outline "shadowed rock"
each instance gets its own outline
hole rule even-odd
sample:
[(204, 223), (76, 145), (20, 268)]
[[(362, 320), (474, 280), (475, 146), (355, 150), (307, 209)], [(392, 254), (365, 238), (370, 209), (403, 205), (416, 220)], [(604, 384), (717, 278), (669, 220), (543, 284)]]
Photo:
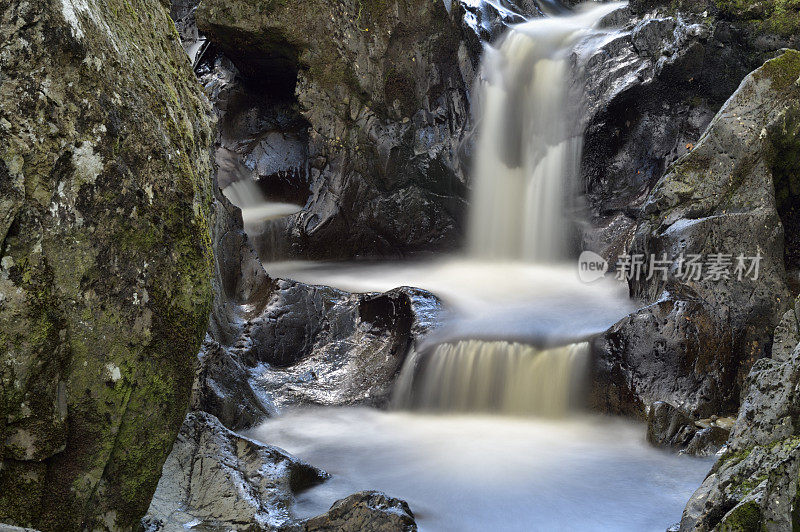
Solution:
[(468, 93), (480, 48), (472, 36), (469, 46), (463, 38), (461, 5), (454, 2), (448, 14), (444, 3), (391, 0), (387, 2), (346, 2), (340, 6), (317, 0), (300, 4), (275, 2), (225, 2), (203, 1), (196, 14), (199, 28), (232, 61), (245, 79), (268, 93), (294, 99), (309, 127), (307, 143), (309, 197), (301, 213), (266, 223), (253, 244), (263, 258), (350, 258), (358, 256), (393, 256), (454, 246), (461, 237), (466, 178), (460, 145), (468, 132), (470, 119)]
[[(750, 74), (713, 120), (705, 134), (690, 153), (678, 160), (658, 183), (644, 207), (645, 217), (638, 227), (630, 252), (667, 258), (671, 265), (665, 282), (660, 271), (647, 281), (646, 273), (630, 282), (633, 295), (653, 303), (613, 327), (597, 344), (599, 376), (610, 393), (598, 387), (598, 403), (623, 411), (635, 411), (656, 400), (670, 401), (698, 417), (734, 410), (738, 405), (740, 384), (754, 361), (770, 354), (772, 332), (791, 301), (786, 284), (783, 230), (774, 193), (786, 186), (783, 161), (793, 153), (798, 141), (797, 126), (800, 68), (800, 52), (789, 51)], [(679, 260), (698, 253), (706, 262), (715, 252), (729, 255), (728, 278), (709, 276), (705, 270), (698, 279), (684, 275), (687, 267)], [(738, 257), (760, 257), (757, 279), (753, 271), (737, 273)]]
[[(788, 530), (797, 528), (798, 480), (800, 476), (800, 426), (797, 422), (797, 413), (800, 409), (797, 389), (800, 384), (800, 343), (790, 354), (757, 361), (748, 376), (745, 385), (746, 393), (725, 452), (714, 466), (706, 479), (687, 504), (680, 527), (681, 531), (722, 529), (727, 530)], [(787, 327), (787, 321), (795, 318), (787, 314), (779, 328)]]
[(328, 513), (307, 520), (303, 525), (302, 530), (306, 532), (353, 532), (368, 531), (375, 532), (415, 532), (417, 528), (413, 514), (406, 502), (398, 499), (391, 498), (382, 493), (373, 491), (362, 491), (334, 503)]
[(584, 115), (585, 133), (582, 172), (593, 222), (585, 231), (585, 246), (604, 255), (603, 248), (621, 249), (628, 245), (630, 234), (625, 231), (608, 231), (608, 225), (614, 220), (616, 228), (625, 228), (619, 221), (622, 216), (632, 224), (638, 218), (652, 188), (676, 160), (691, 151), (714, 116), (746, 75), (785, 47), (798, 42), (797, 37), (766, 38), (762, 33), (751, 33), (740, 20), (722, 18), (713, 7), (701, 6), (712, 2), (649, 2), (631, 2), (631, 6), (614, 12), (615, 23), (625, 27), (619, 33), (600, 42), (590, 42), (576, 51), (577, 66), (588, 78)]

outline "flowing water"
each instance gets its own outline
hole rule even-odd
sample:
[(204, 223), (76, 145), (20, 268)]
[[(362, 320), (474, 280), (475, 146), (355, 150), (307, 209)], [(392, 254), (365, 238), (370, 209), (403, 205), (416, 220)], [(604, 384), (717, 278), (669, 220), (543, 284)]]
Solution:
[(587, 368), (589, 346), (586, 342), (560, 347), (541, 349), (525, 344), (494, 341), (465, 340), (437, 345), (429, 357), (422, 358), (415, 352), (411, 353), (398, 379), (394, 399), (394, 406), (400, 409), (457, 412), (488, 412), (558, 418), (566, 416), (570, 407), (579, 405)]
[(359, 292), (382, 291), (405, 285), (427, 289), (442, 298), (448, 310), (443, 325), (414, 346), (398, 378), (391, 412), (357, 408), (290, 411), (250, 432), (249, 436), (284, 448), (333, 474), (333, 479), (300, 495), (296, 510), (302, 517), (323, 512), (337, 499), (362, 489), (377, 489), (408, 501), (423, 531), (504, 530), (662, 530), (680, 519), (681, 508), (709, 469), (710, 461), (667, 454), (647, 446), (642, 425), (586, 415), (578, 409), (589, 363), (589, 341), (633, 309), (624, 286), (607, 280), (585, 285), (578, 280), (576, 263), (569, 264), (571, 233), (579, 207), (577, 187), (582, 140), (576, 129), (583, 88), (570, 62), (575, 45), (614, 30), (597, 28), (601, 19), (621, 4), (600, 4), (570, 16), (539, 19), (515, 27), (493, 48), (487, 47), (482, 65), (476, 120), (479, 128), (466, 254), (419, 262), (360, 264), (266, 263), (270, 275)]
[(301, 206), (288, 203), (267, 201), (255, 182), (248, 178), (229, 184), (223, 191), (228, 200), (241, 209), (243, 222), (246, 231), (262, 222), (296, 213), (300, 210)]
[(290, 412), (269, 421), (247, 435), (284, 448), (332, 474), (332, 479), (299, 495), (294, 510), (300, 517), (322, 514), (334, 501), (360, 490), (377, 489), (408, 502), (423, 532), (504, 532), (601, 531), (661, 532), (680, 519), (682, 508), (710, 467), (710, 460), (671, 455), (647, 446), (641, 426), (620, 420), (594, 419), (549, 420), (479, 415), (434, 415), (352, 408)]

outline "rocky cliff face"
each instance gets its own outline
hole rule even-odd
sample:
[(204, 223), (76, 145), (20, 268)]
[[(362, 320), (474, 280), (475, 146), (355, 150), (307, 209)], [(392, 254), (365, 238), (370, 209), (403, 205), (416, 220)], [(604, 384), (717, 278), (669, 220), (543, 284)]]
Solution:
[[(800, 72), (800, 53), (790, 50), (752, 73), (722, 108), (691, 152), (677, 161), (656, 186), (644, 207), (645, 217), (637, 229), (631, 251), (668, 259), (669, 272), (654, 271), (653, 279), (646, 279), (647, 267), (639, 280), (631, 279), (633, 294), (653, 303), (614, 327), (601, 342), (602, 364), (609, 388), (614, 389), (612, 403), (631, 405), (631, 393), (641, 409), (657, 399), (674, 401), (698, 416), (737, 409), (739, 385), (754, 361), (770, 354), (773, 328), (790, 301), (784, 262), (784, 237), (775, 195), (786, 188), (785, 161), (794, 155), (797, 138), (796, 113)], [(698, 275), (690, 272), (689, 260), (695, 254), (705, 263), (719, 253), (728, 255), (728, 273), (720, 277), (707, 270)], [(739, 257), (759, 257), (757, 275), (749, 258), (740, 262)]]
[(798, 479), (800, 475), (800, 428), (795, 420), (798, 406), (797, 387), (800, 382), (800, 338), (797, 334), (798, 318), (798, 302), (785, 314), (775, 335), (786, 341), (794, 340), (796, 348), (772, 352), (774, 356), (756, 361), (745, 383), (745, 396), (725, 451), (687, 505), (680, 526), (680, 531), (701, 530), (794, 530), (798, 525)]
[(307, 128), (307, 175), (296, 175), (307, 191), (301, 213), (265, 224), (254, 244), (263, 258), (349, 258), (361, 256), (396, 256), (412, 252), (450, 248), (458, 242), (462, 227), (466, 177), (460, 146), (469, 129), (469, 90), (479, 50), (465, 43), (461, 21), (463, 10), (454, 2), (448, 14), (444, 3), (401, 0), (331, 4), (322, 1), (297, 4), (274, 2), (218, 2), (211, 0), (200, 4), (196, 15), (199, 28), (234, 63), (244, 79), (260, 93), (296, 101)]
[(211, 254), (208, 220), (211, 197), (211, 119), (207, 102), (197, 85), (166, 10), (160, 1), (38, 0), (25, 2), (0, 1), (0, 33), (5, 37), (0, 53), (0, 403), (0, 520), (47, 530), (132, 529), (146, 509), (188, 405), (195, 355), (209, 322)]
[(785, 48), (798, 46), (798, 35), (776, 35), (754, 30), (749, 23), (716, 8), (712, 2), (652, 2), (633, 2), (609, 16), (606, 23), (621, 26), (622, 31), (594, 47), (581, 47), (576, 52), (576, 64), (586, 75), (585, 142), (582, 171), (592, 222), (584, 236), (584, 245), (615, 262), (620, 252), (628, 245), (649, 193), (671, 164), (692, 150), (711, 120), (746, 75)]

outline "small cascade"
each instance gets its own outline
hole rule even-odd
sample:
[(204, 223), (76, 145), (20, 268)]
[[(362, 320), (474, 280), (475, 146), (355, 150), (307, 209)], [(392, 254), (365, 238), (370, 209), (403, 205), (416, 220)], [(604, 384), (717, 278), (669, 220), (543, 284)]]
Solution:
[(257, 228), (260, 223), (270, 219), (286, 216), (298, 212), (302, 206), (289, 203), (269, 201), (252, 177), (252, 170), (244, 165), (239, 154), (224, 148), (219, 148), (216, 153), (216, 159), (218, 166), (218, 181), (226, 198), (233, 204), (241, 209), (244, 228), (249, 229)]
[(562, 417), (579, 402), (587, 367), (589, 347), (586, 342), (556, 348), (542, 349), (523, 344), (500, 341), (468, 340), (437, 345), (428, 356), (411, 354), (398, 380), (393, 405), (402, 409), (453, 412), (485, 412), (520, 415), (534, 415), (546, 417)]
[(302, 207), (289, 203), (268, 201), (255, 182), (249, 179), (233, 182), (223, 189), (223, 194), (235, 205), (241, 209), (243, 221), (245, 228), (256, 226), (261, 222), (271, 219), (286, 216), (298, 212)]

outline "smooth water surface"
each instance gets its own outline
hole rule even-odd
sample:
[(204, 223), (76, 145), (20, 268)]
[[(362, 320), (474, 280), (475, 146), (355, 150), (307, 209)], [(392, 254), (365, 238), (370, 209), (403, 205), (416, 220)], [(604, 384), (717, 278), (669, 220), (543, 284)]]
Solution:
[(712, 460), (673, 455), (651, 448), (644, 439), (644, 426), (620, 420), (591, 417), (554, 421), (498, 416), (449, 416), (386, 412), (363, 408), (319, 409), (292, 412), (270, 420), (247, 435), (284, 449), (331, 473), (334, 478), (299, 495), (295, 512), (304, 517), (325, 512), (334, 501), (360, 490), (380, 490), (409, 502), (422, 531), (553, 531), (557, 530), (662, 531), (679, 520), (684, 505), (709, 470)]

